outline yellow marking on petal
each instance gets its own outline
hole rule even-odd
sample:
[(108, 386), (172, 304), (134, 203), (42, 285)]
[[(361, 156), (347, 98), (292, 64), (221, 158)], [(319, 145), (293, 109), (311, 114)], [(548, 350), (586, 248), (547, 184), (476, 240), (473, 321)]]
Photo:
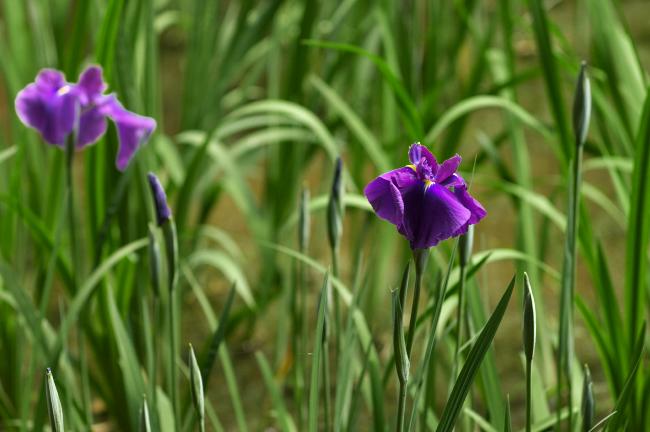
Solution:
[(71, 87), (68, 85), (62, 87), (57, 91), (57, 95), (59, 96), (62, 96), (70, 92), (71, 91)]
[(414, 164), (410, 164), (405, 167), (407, 167), (411, 168), (414, 172), (417, 172), (416, 166)]

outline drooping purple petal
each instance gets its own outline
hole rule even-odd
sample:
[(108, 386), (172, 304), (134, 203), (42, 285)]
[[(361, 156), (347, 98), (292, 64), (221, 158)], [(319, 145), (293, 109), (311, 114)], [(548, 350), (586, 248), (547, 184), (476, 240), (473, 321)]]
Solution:
[(437, 183), (443, 182), (455, 173), (459, 166), (462, 160), (460, 156), (458, 154), (446, 160), (440, 164), (437, 172), (436, 173), (435, 179)]
[(79, 149), (91, 144), (93, 144), (106, 132), (107, 126), (106, 116), (102, 112), (100, 107), (94, 106), (81, 114), (79, 121), (79, 128), (77, 140), (77, 148)]
[(424, 249), (434, 246), (440, 242), (455, 235), (456, 232), (466, 225), (471, 216), (470, 211), (460, 203), (454, 194), (446, 188), (435, 183), (427, 186), (423, 183), (403, 193), (404, 206), (404, 220), (402, 226), (398, 226), (398, 230), (409, 240), (412, 249)]
[(120, 171), (124, 170), (138, 149), (149, 137), (156, 127), (156, 123), (154, 119), (149, 117), (141, 116), (127, 110), (116, 100), (114, 96), (110, 96), (111, 100), (104, 105), (103, 111), (115, 122), (118, 132), (119, 146), (116, 163), (117, 167)]
[(461, 186), (455, 187), (453, 193), (461, 204), (470, 211), (471, 215), (468, 221), (469, 225), (478, 223), (481, 219), (485, 217), (487, 213), (485, 209), (476, 199), (471, 196), (467, 190), (467, 186)]
[(397, 225), (401, 223), (403, 218), (404, 206), (401, 197), (402, 193), (407, 189), (420, 183), (414, 170), (409, 167), (403, 167), (383, 174), (375, 179), (366, 186), (364, 193), (377, 215), (382, 218), (392, 223)]
[(80, 76), (77, 85), (82, 100), (82, 104), (90, 103), (94, 101), (103, 94), (107, 87), (107, 85), (103, 80), (101, 67), (97, 66), (90, 66), (83, 71)]
[(62, 75), (56, 71), (44, 70), (38, 76), (35, 83), (29, 85), (19, 92), (15, 101), (15, 107), (18, 117), (24, 124), (37, 130), (47, 143), (63, 147), (67, 136), (72, 132), (78, 107), (77, 99), (65, 82)]
[(439, 182), (439, 184), (446, 187), (450, 187), (465, 186), (466, 184), (463, 178), (458, 174), (453, 174), (450, 176), (445, 180), (441, 182)]

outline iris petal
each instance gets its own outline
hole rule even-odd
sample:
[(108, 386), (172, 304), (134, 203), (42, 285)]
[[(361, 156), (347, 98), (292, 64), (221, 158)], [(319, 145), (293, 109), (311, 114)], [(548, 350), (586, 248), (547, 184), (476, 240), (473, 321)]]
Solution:
[(441, 164), (440, 163), (439, 168), (436, 174), (436, 182), (442, 182), (446, 180), (455, 173), (459, 166), (462, 160), (460, 156), (458, 154), (446, 160)]
[(411, 249), (422, 249), (431, 247), (448, 238), (454, 236), (456, 232), (466, 226), (471, 216), (470, 210), (461, 204), (453, 193), (443, 186), (431, 183), (428, 187), (422, 184), (417, 187), (412, 188), (403, 195), (404, 207), (404, 219), (403, 226), (398, 226), (398, 230), (410, 240)]
[(402, 195), (404, 191), (420, 183), (413, 169), (409, 167), (403, 167), (383, 174), (375, 179), (366, 186), (364, 193), (368, 200), (379, 217), (397, 225), (402, 223), (404, 212), (404, 204), (402, 200)]
[(434, 155), (430, 152), (428, 148), (418, 143), (414, 143), (409, 149), (409, 159), (411, 163), (415, 165), (419, 164), (422, 158), (426, 158), (425, 159), (433, 172), (435, 174), (438, 168), (438, 164), (436, 159)]
[(105, 104), (103, 110), (115, 123), (118, 131), (119, 142), (119, 146), (116, 163), (117, 167), (120, 171), (124, 170), (138, 149), (147, 139), (156, 128), (156, 123), (154, 119), (149, 117), (141, 116), (127, 110), (116, 100), (114, 96), (110, 96), (110, 101)]
[(37, 130), (46, 142), (59, 146), (64, 146), (66, 138), (73, 130), (77, 105), (76, 97), (69, 92), (60, 94), (58, 85), (64, 83), (60, 74), (49, 73), (54, 71), (44, 71), (39, 74), (36, 84), (30, 84), (18, 93), (15, 102), (15, 106), (18, 116), (23, 123)]
[(460, 203), (466, 208), (470, 211), (471, 215), (470, 219), (468, 220), (468, 224), (474, 224), (478, 223), (481, 219), (485, 217), (487, 213), (484, 207), (474, 198), (467, 192), (467, 188), (464, 186), (459, 187), (455, 187), (454, 194)]
[(51, 69), (42, 69), (38, 74), (35, 80), (36, 87), (40, 92), (47, 93), (53, 93), (57, 92), (60, 88), (66, 85), (66, 82), (63, 74), (57, 70)]
[(105, 116), (99, 107), (94, 107), (81, 114), (79, 121), (79, 130), (77, 140), (77, 148), (81, 148), (94, 143), (106, 132), (107, 126), (107, 122)]
[(438, 183), (442, 185), (442, 186), (449, 187), (464, 187), (466, 184), (463, 178), (458, 174), (452, 174), (452, 175), (448, 177), (443, 181)]
[(77, 85), (83, 100), (82, 103), (90, 103), (103, 94), (107, 87), (107, 86), (103, 79), (101, 66), (90, 66), (83, 71), (79, 78)]

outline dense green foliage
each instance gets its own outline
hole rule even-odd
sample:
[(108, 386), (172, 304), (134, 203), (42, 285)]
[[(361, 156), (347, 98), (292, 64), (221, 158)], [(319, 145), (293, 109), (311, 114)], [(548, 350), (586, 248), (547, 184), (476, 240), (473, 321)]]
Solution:
[[(0, 273), (0, 430), (44, 430), (55, 394), (66, 430), (86, 430), (101, 423), (114, 430), (206, 430), (395, 430), (519, 430), (530, 417), (530, 430), (587, 430), (614, 411), (600, 426), (612, 430), (642, 430), (650, 421), (650, 373), (645, 332), (648, 309), (648, 241), (650, 237), (650, 104), (646, 74), (622, 12), (624, 5), (610, 0), (544, 2), (540, 0), (457, 1), (161, 0), (5, 0), (0, 5)], [(13, 109), (15, 96), (44, 67), (60, 68), (71, 82), (87, 64), (100, 64), (111, 87), (129, 109), (156, 118), (159, 128), (124, 174), (114, 169), (117, 136), (112, 125), (102, 141), (73, 157), (71, 191), (66, 185), (66, 155), (20, 123)], [(403, 271), (412, 257), (406, 241), (390, 225), (377, 219), (361, 190), (377, 174), (405, 165), (408, 145), (417, 140), (428, 146), (441, 159), (458, 152), (464, 158), (461, 170), (489, 214), (475, 229), (473, 246), (449, 240)], [(582, 59), (588, 62), (592, 99), (591, 124), (584, 147), (576, 144), (571, 102)], [(172, 225), (158, 228), (145, 174), (151, 170), (163, 180), (174, 216)], [(523, 300), (525, 270), (536, 310), (525, 334), (537, 335), (532, 364), (524, 357), (523, 324)], [(337, 158), (343, 158), (340, 188), (331, 186)], [(178, 234), (178, 260), (166, 260), (172, 250), (172, 227)], [(456, 314), (460, 292), (467, 307)], [(418, 315), (411, 310), (421, 287)], [(592, 374), (583, 385), (583, 363)]]

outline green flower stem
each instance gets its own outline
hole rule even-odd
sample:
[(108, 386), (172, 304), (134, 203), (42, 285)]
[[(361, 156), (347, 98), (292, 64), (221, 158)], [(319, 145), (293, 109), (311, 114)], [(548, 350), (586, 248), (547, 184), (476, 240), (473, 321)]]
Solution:
[[(342, 322), (340, 307), (340, 303), (338, 295), (335, 291), (333, 294), (334, 321), (335, 351), (337, 356), (341, 348), (339, 343), (341, 334), (342, 327), (341, 320)], [(339, 255), (338, 248), (332, 248), (332, 273), (335, 279), (339, 279)]]
[[(410, 356), (415, 334), (418, 310), (422, 280), (426, 266), (426, 264), (429, 254), (429, 249), (417, 249), (413, 251), (415, 266), (415, 283), (413, 301), (406, 343), (406, 351), (408, 356)], [(404, 303), (402, 303), (402, 307), (404, 307)]]
[(331, 382), (330, 383), (329, 358), (329, 350), (327, 338), (324, 338), (323, 343), (322, 357), (323, 369), (323, 381), (324, 401), (324, 429), (322, 430), (328, 431), (330, 430), (329, 421), (331, 410), (330, 392), (330, 388)]
[(179, 257), (176, 227), (174, 220), (170, 218), (161, 225), (165, 244), (165, 248), (167, 268), (168, 288), (167, 292), (168, 300), (168, 325), (169, 354), (167, 374), (170, 396), (175, 422), (176, 430), (180, 430), (180, 420), (179, 399), (177, 387), (177, 383), (178, 377), (176, 363), (176, 355), (179, 350), (177, 339), (177, 309), (178, 295), (178, 269)]
[[(159, 345), (157, 340), (158, 332), (155, 330), (161, 327), (159, 327), (160, 316), (162, 315), (161, 310), (160, 299), (158, 295), (154, 295), (153, 301), (152, 316), (153, 329), (152, 336), (153, 343), (152, 346), (152, 363), (151, 374), (149, 378), (151, 382), (151, 395), (152, 405), (155, 409), (157, 406), (157, 390), (156, 392), (157, 385), (159, 361), (158, 362), (159, 349)], [(153, 417), (154, 426), (158, 424), (158, 415), (157, 410), (154, 410)]]
[(397, 432), (403, 431), (406, 406), (407, 390), (410, 368), (410, 362), (404, 337), (403, 318), (403, 309), (402, 305), (405, 300), (409, 283), (410, 265), (409, 261), (404, 271), (401, 282), (399, 292), (393, 292), (392, 297), (393, 333), (393, 341), (396, 371), (399, 383), (399, 391), (398, 410), (396, 428)]
[(407, 386), (407, 382), (400, 382), (399, 389), (399, 397), (398, 408), (397, 421), (396, 432), (402, 432), (404, 429), (404, 421), (406, 408)]
[(532, 418), (531, 413), (532, 401), (531, 397), (532, 393), (532, 361), (527, 360), (526, 363), (526, 424), (525, 428), (526, 432), (531, 432), (532, 428)]
[(466, 314), (465, 309), (465, 294), (464, 296), (466, 281), (466, 266), (461, 264), (460, 267), (460, 275), (458, 293), (457, 318), (457, 331), (454, 358), (454, 369), (453, 378), (455, 378), (460, 368), (460, 348), (462, 344), (464, 329), (464, 323)]
[[(576, 149), (576, 153), (572, 163), (572, 175), (569, 193), (569, 210), (567, 220), (567, 235), (565, 247), (563, 267), (560, 312), (560, 322), (559, 339), (560, 343), (558, 367), (558, 398), (562, 397), (562, 374), (566, 378), (568, 394), (568, 420), (569, 430), (573, 430), (573, 397), (572, 362), (574, 355), (573, 326), (573, 308), (575, 293), (576, 260), (577, 248), (576, 236), (578, 227), (578, 214), (583, 150), (583, 146), (579, 145)], [(560, 419), (558, 413), (558, 424)]]
[(172, 404), (175, 422), (176, 422), (176, 430), (180, 430), (179, 414), (178, 407), (177, 381), (176, 360), (176, 318), (175, 307), (176, 289), (173, 287), (169, 294), (168, 310), (169, 318), (169, 361), (170, 397)]
[(76, 293), (79, 276), (80, 265), (78, 245), (77, 240), (74, 207), (73, 180), (73, 166), (75, 147), (75, 134), (70, 134), (66, 144), (66, 175), (67, 205), (69, 237), (71, 252), (72, 276), (72, 292)]

